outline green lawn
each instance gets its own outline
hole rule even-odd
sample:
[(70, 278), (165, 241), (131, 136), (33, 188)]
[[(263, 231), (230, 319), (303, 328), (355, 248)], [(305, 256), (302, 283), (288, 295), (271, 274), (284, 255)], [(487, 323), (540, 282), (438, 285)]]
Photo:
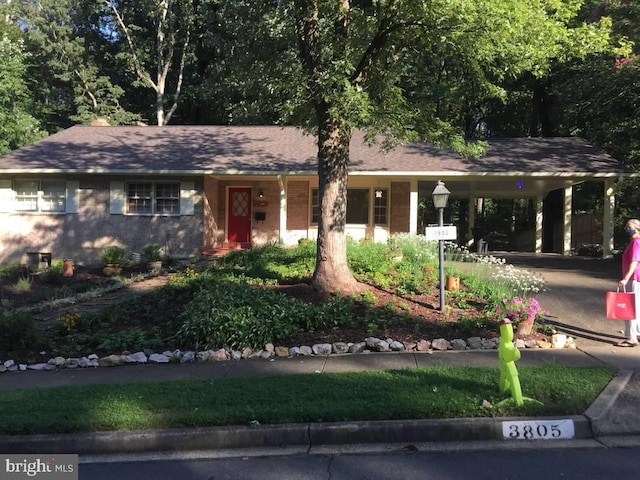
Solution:
[(551, 364), (540, 367), (523, 367), (519, 369), (523, 395), (540, 401), (544, 405), (528, 405), (518, 408), (484, 408), (483, 399), (494, 405), (504, 398), (497, 390), (498, 368), (440, 367), (333, 374), (309, 374), (280, 376), (105, 385), (94, 385), (1, 391), (0, 399), (0, 434), (60, 433), (224, 425), (245, 425), (257, 419), (261, 424), (370, 420), (383, 419), (479, 417), (513, 415), (570, 415), (583, 413), (615, 374), (609, 367), (576, 368)]

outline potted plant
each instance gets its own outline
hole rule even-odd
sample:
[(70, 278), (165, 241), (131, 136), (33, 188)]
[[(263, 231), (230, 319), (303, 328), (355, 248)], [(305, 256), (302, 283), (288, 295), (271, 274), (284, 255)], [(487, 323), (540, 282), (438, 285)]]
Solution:
[(532, 297), (515, 297), (511, 298), (503, 298), (501, 304), (495, 307), (494, 314), (500, 318), (508, 318), (517, 328), (517, 335), (521, 336), (531, 334), (532, 328), (535, 320), (540, 318), (547, 314), (540, 305), (536, 298)]
[(159, 244), (150, 244), (143, 247), (143, 252), (145, 256), (148, 263), (149, 268), (152, 273), (159, 273), (162, 267), (161, 256), (161, 250)]
[(122, 264), (124, 257), (125, 253), (125, 249), (121, 247), (115, 246), (106, 246), (101, 252), (101, 256), (105, 264), (103, 272), (106, 276), (110, 276), (119, 275), (122, 270)]

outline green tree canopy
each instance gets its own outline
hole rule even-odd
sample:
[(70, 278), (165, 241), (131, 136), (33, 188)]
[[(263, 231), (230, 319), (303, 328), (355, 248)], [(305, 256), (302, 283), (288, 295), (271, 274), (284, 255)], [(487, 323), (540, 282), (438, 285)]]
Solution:
[(25, 62), (27, 58), (22, 41), (13, 41), (5, 36), (0, 39), (0, 154), (6, 153), (14, 149), (28, 144), (45, 136), (46, 132), (41, 129), (39, 123), (29, 112), (29, 92), (26, 85), (25, 78), (26, 69)]

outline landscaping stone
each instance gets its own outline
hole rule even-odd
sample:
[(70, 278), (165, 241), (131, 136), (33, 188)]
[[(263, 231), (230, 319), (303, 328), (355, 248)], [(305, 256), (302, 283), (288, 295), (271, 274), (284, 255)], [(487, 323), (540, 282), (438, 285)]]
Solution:
[(228, 360), (228, 356), (226, 350), (222, 348), (215, 351), (209, 351), (209, 356), (208, 360), (211, 361), (224, 361)]
[(482, 347), (482, 339), (479, 337), (471, 337), (467, 339), (467, 346), (471, 349), (475, 350), (483, 348)]
[(407, 342), (403, 344), (406, 351), (412, 351), (416, 350), (416, 348), (417, 344), (413, 342)]
[[(362, 342), (341, 342), (313, 344), (313, 346), (273, 347), (273, 344), (266, 344), (264, 350), (253, 350), (248, 347), (242, 350), (227, 350), (223, 348), (197, 352), (190, 351), (184, 352), (178, 350), (156, 353), (148, 349), (134, 353), (124, 352), (120, 355), (114, 354), (100, 358), (95, 354), (77, 358), (52, 357), (46, 362), (30, 364), (18, 364), (12, 359), (0, 361), (0, 372), (33, 370), (42, 371), (70, 368), (82, 368), (118, 366), (127, 363), (167, 363), (174, 359), (183, 363), (199, 361), (219, 361), (248, 359), (273, 359), (273, 357), (287, 357), (340, 354), (350, 353), (355, 354), (371, 351), (378, 352), (420, 351), (430, 353), (437, 351), (476, 349), (494, 349), (498, 347), (499, 338), (489, 338), (471, 337), (466, 340), (460, 339), (449, 340), (441, 338), (430, 341), (422, 339), (416, 343), (412, 342), (403, 343), (389, 338), (385, 340), (375, 337), (368, 337)], [(562, 334), (553, 334), (550, 342), (543, 339), (515, 339), (514, 343), (517, 349), (532, 348), (576, 348), (575, 339)]]
[(557, 348), (560, 349), (564, 348), (567, 342), (567, 336), (564, 334), (553, 334), (551, 338), (551, 343), (553, 348)]
[(330, 355), (332, 351), (332, 345), (328, 343), (324, 343), (322, 344), (314, 344), (312, 347), (312, 352), (316, 355)]
[(110, 367), (123, 365), (125, 363), (125, 359), (121, 355), (117, 355), (113, 354), (106, 357), (103, 357), (98, 360), (98, 362), (101, 367)]
[(289, 347), (279, 346), (275, 348), (275, 355), (278, 357), (288, 357), (289, 355)]
[(300, 351), (300, 355), (305, 356), (310, 356), (313, 354), (313, 350), (308, 346), (301, 346), (299, 350)]
[(195, 361), (195, 352), (191, 351), (189, 351), (181, 354), (180, 359), (180, 363), (184, 364), (185, 363), (190, 363)]
[(441, 339), (434, 339), (431, 344), (431, 348), (434, 350), (443, 351), (445, 351), (451, 348), (451, 346), (450, 342), (443, 338), (439, 338)]
[(298, 357), (296, 356), (300, 355), (300, 348), (296, 346), (289, 348), (289, 356), (294, 357)]
[(163, 354), (153, 353), (149, 356), (149, 362), (152, 363), (167, 363), (170, 361), (170, 357), (167, 356)]
[(148, 359), (144, 352), (138, 352), (124, 356), (125, 358), (125, 362), (128, 363), (147, 363)]
[(199, 361), (206, 361), (209, 359), (210, 351), (200, 351), (196, 353), (196, 359)]
[(336, 342), (332, 344), (332, 353), (338, 354), (342, 354), (350, 352), (349, 351), (349, 346), (347, 343), (343, 342)]

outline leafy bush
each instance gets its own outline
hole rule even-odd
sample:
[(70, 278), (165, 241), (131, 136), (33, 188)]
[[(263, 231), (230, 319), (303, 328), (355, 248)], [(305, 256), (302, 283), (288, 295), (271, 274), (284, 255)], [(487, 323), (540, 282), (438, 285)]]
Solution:
[(112, 245), (104, 248), (101, 252), (101, 257), (105, 264), (117, 265), (122, 263), (125, 255), (125, 249), (118, 246)]
[(144, 246), (143, 251), (147, 261), (152, 262), (161, 260), (161, 250), (160, 245), (156, 244), (151, 244)]
[(304, 242), (293, 248), (286, 248), (274, 245), (267, 245), (244, 251), (236, 251), (224, 256), (213, 268), (217, 272), (235, 276), (242, 276), (267, 280), (274, 280), (281, 283), (291, 283), (303, 281), (311, 276), (315, 263), (315, 242)]
[(392, 261), (388, 246), (382, 243), (376, 243), (368, 240), (357, 242), (353, 240), (349, 239), (347, 245), (347, 253), (349, 265), (354, 274), (358, 275), (365, 279), (374, 280), (387, 272), (392, 265)]
[(225, 347), (234, 348), (252, 347), (261, 348), (267, 343), (290, 337), (300, 331), (300, 325), (309, 324), (310, 307), (305, 303), (270, 290), (229, 283), (215, 285), (199, 291), (187, 305), (180, 317), (181, 323), (175, 338), (178, 343), (192, 346), (196, 349), (204, 349)]
[(26, 351), (31, 352), (38, 346), (40, 339), (40, 333), (31, 315), (27, 312), (6, 312), (0, 314), (0, 358), (7, 358)]

